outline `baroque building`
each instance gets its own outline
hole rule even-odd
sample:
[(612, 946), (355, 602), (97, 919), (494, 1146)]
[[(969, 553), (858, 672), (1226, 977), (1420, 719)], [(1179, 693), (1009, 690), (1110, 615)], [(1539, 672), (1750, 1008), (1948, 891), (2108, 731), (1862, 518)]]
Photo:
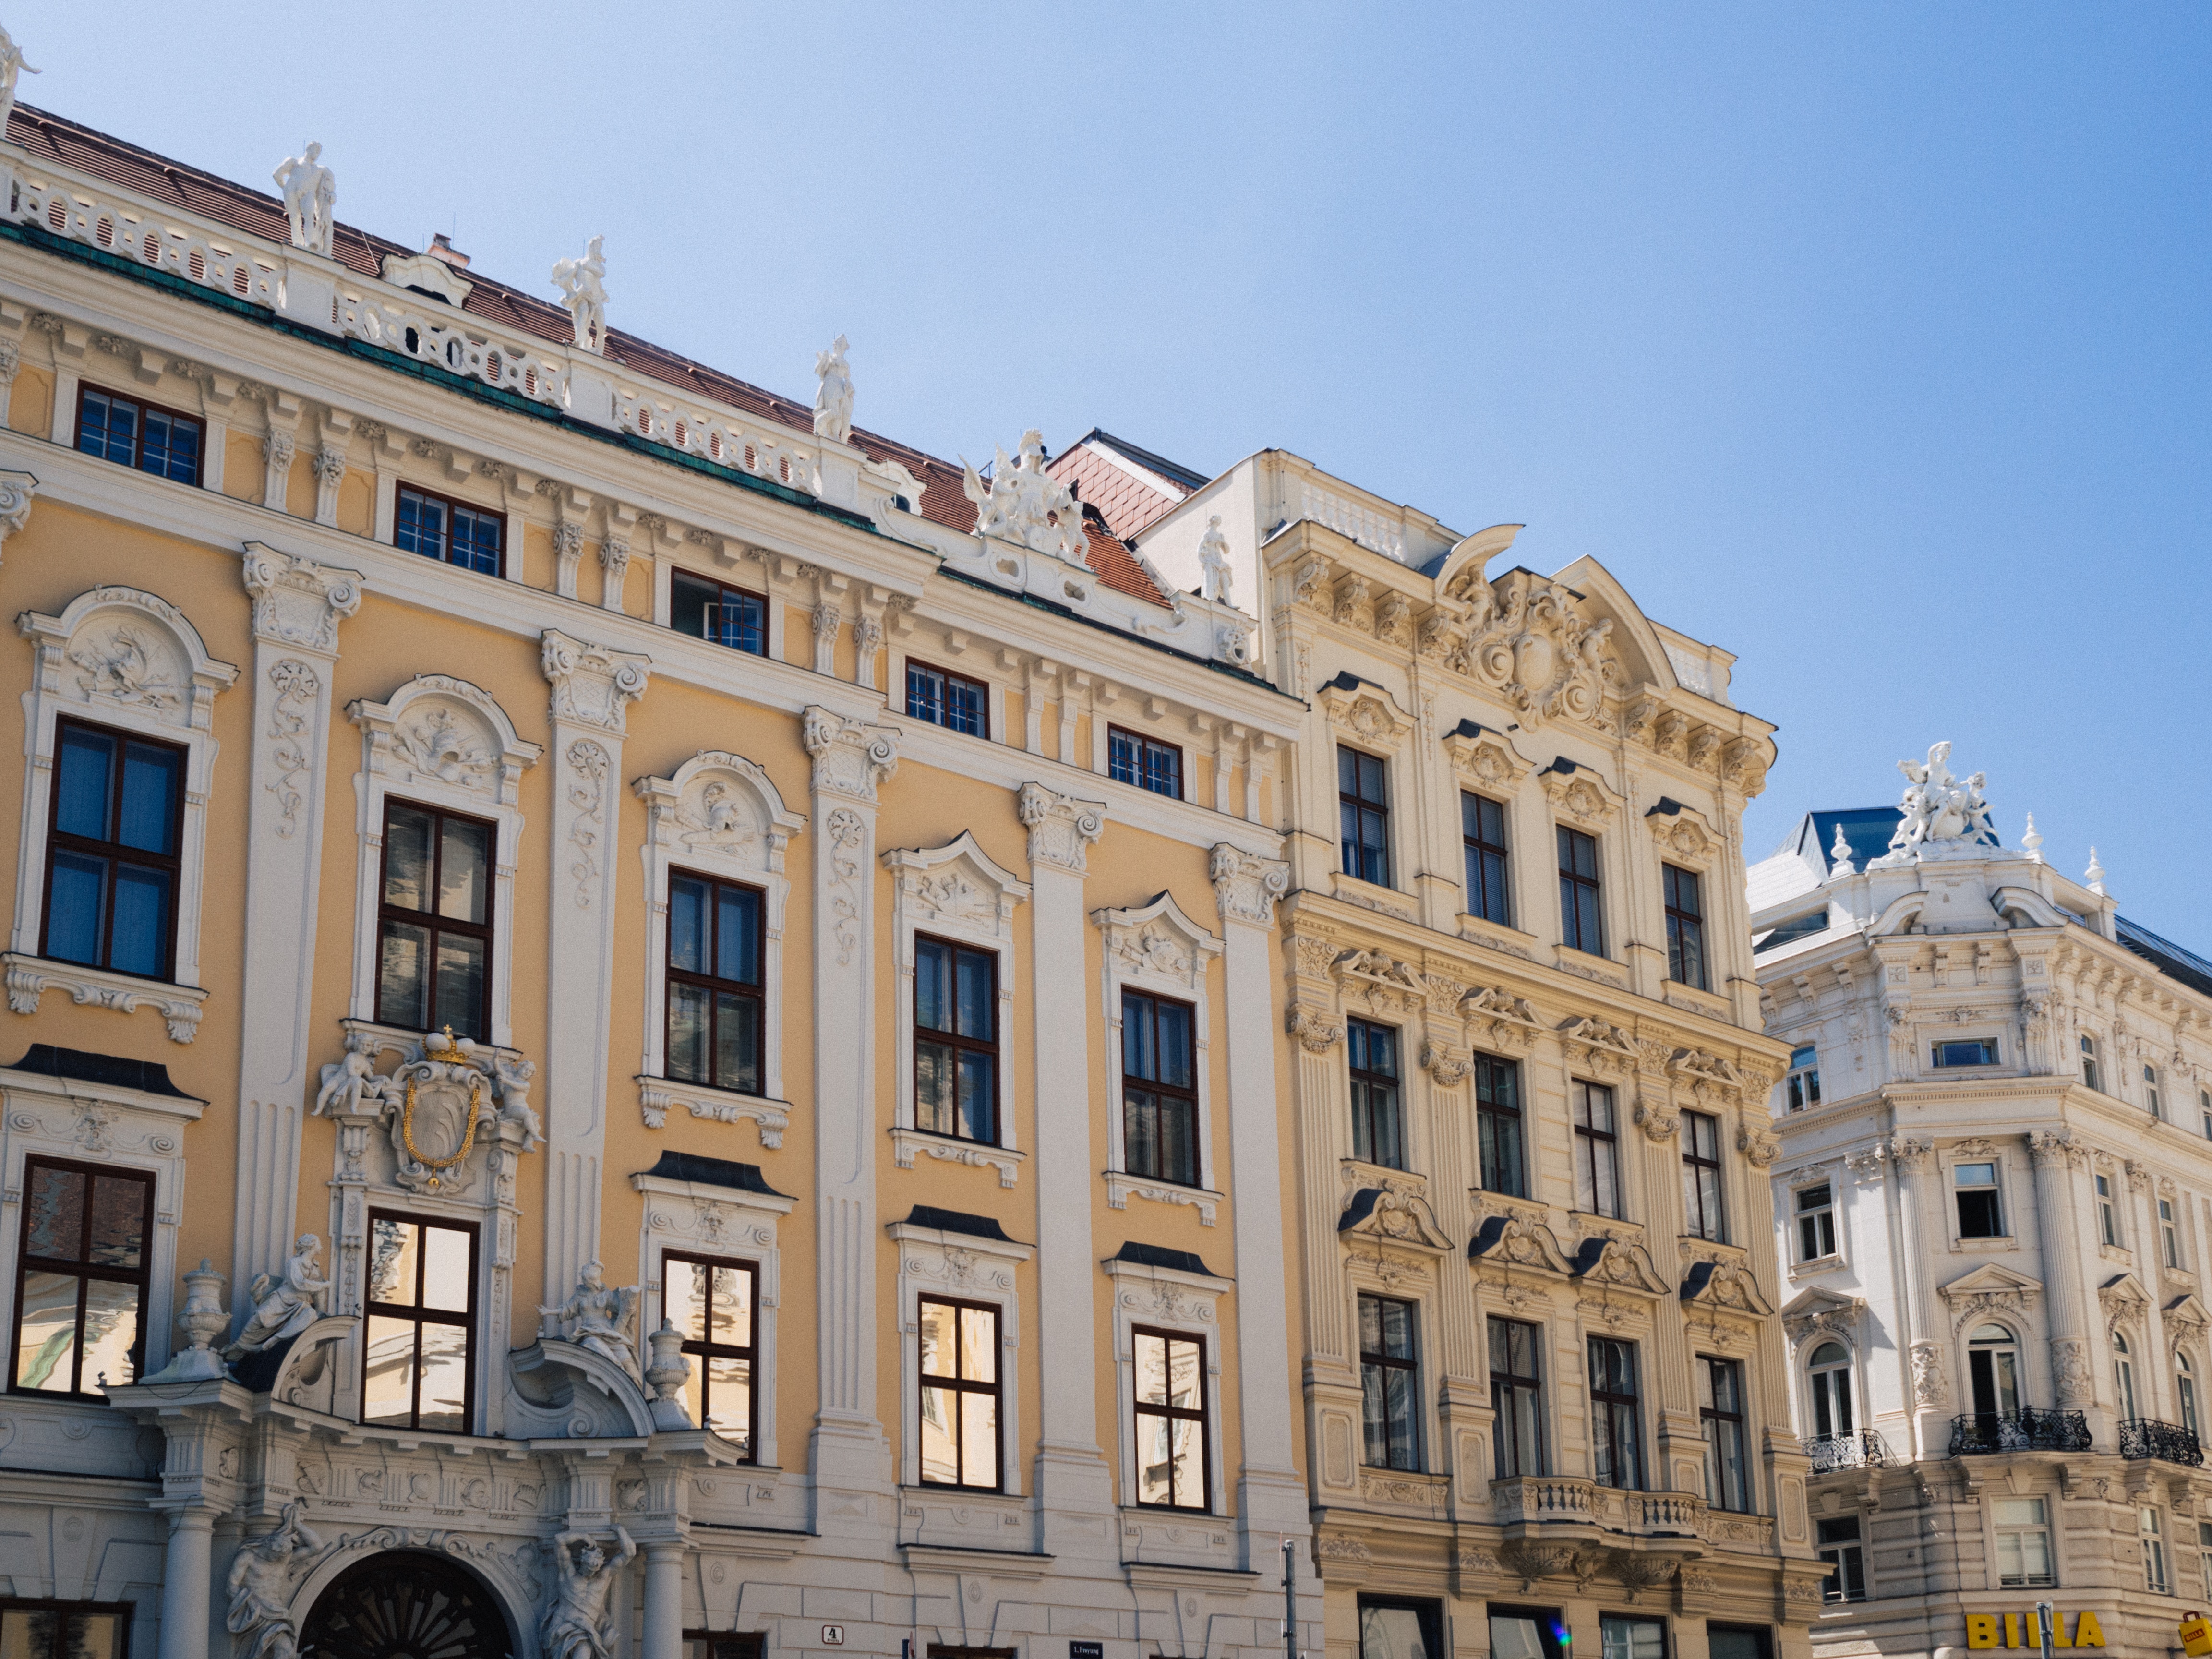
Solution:
[(1748, 879), (1765, 1027), (1792, 1050), (1774, 1108), (1783, 1152), (1773, 1175), (1777, 1243), (1785, 1263), (1790, 1403), (1812, 1462), (1814, 1541), (1831, 1573), (1813, 1642), (1820, 1653), (1923, 1655), (2037, 1644), (2036, 1603), (2052, 1605), (2055, 1646), (2163, 1652), (2182, 1613), (2212, 1592), (2212, 1483), (2203, 1470), (2200, 1420), (2211, 1356), (2200, 1280), (2212, 1231), (2212, 964), (2121, 916), (2094, 855), (2080, 882), (2046, 864), (2031, 815), (2017, 851), (1999, 844), (1977, 775), (1956, 777), (1946, 743), (1902, 767), (1908, 782), (1900, 807), (1812, 812)]

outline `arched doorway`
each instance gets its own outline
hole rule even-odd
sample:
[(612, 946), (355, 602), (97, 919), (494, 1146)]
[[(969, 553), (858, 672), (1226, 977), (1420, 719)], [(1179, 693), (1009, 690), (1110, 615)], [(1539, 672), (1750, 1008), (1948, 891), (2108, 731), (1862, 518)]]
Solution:
[(392, 1550), (372, 1556), (345, 1571), (319, 1597), (304, 1626), (301, 1645), (302, 1659), (509, 1659), (511, 1645), (507, 1622), (490, 1591), (474, 1576), (445, 1556)]

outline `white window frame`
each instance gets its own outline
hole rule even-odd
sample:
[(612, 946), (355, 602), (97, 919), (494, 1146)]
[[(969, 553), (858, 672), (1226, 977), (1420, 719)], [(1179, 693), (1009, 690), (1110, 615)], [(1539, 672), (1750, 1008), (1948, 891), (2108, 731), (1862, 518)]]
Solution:
[[(1105, 1023), (1105, 1073), (1109, 1127), (1109, 1167), (1105, 1174), (1109, 1208), (1123, 1210), (1133, 1194), (1163, 1203), (1193, 1205), (1203, 1226), (1214, 1225), (1220, 1198), (1211, 1148), (1211, 1014), (1207, 985), (1212, 963), (1224, 951), (1224, 941), (1187, 916), (1170, 893), (1164, 892), (1143, 907), (1093, 911), (1091, 919), (1103, 936), (1102, 993)], [(1192, 1006), (1199, 1186), (1192, 1188), (1133, 1176), (1127, 1170), (1124, 1125), (1122, 992), (1125, 988), (1173, 999)]]
[(2166, 1545), (2163, 1515), (2157, 1504), (2138, 1504), (2138, 1535), (2142, 1544), (2146, 1591), (2159, 1594), (2172, 1594), (2172, 1559)]
[[(879, 862), (892, 876), (895, 1020), (895, 1117), (891, 1133), (897, 1166), (911, 1169), (918, 1156), (998, 1170), (1001, 1188), (1015, 1187), (1025, 1153), (1018, 1148), (1014, 1111), (1014, 996), (1018, 969), (1013, 921), (1015, 908), (1029, 898), (1031, 887), (989, 858), (968, 830), (936, 848), (892, 848), (880, 854)], [(997, 1145), (987, 1145), (921, 1131), (917, 1127), (915, 1094), (916, 937), (922, 933), (991, 952), (996, 960)]]
[(354, 780), (358, 807), (356, 941), (349, 1018), (373, 1025), (375, 1018), (378, 941), (386, 802), (391, 797), (493, 821), (498, 836), (490, 917), (493, 944), (490, 1042), (495, 1048), (512, 1048), (514, 882), (526, 820), (519, 804), (520, 775), (543, 754), (541, 746), (521, 738), (497, 701), (469, 682), (441, 675), (426, 675), (407, 681), (383, 704), (356, 699), (346, 711), (362, 733), (362, 765)]
[(1793, 1236), (1792, 1245), (1802, 1251), (1803, 1218), (1820, 1212), (1803, 1212), (1798, 1208), (1799, 1195), (1819, 1188), (1826, 1188), (1830, 1194), (1826, 1209), (1834, 1248), (1821, 1256), (1796, 1255), (1794, 1266), (1801, 1267), (1817, 1262), (1842, 1262), (1844, 1234), (1840, 1221), (1837, 1182), (1832, 1176), (1826, 1176), (1789, 1188), (1790, 1203), (1789, 1215)]
[[(32, 687), (26, 694), (26, 752), (15, 922), (5, 963), (9, 1005), (17, 1014), (34, 1015), (46, 989), (64, 990), (80, 1005), (111, 1007), (127, 1013), (149, 1006), (161, 1012), (172, 1041), (189, 1044), (197, 1034), (208, 991), (199, 983), (205, 848), (213, 765), (220, 747), (211, 731), (214, 697), (236, 680), (238, 667), (212, 658), (185, 612), (149, 592), (112, 585), (81, 592), (57, 617), (27, 611), (17, 618), (18, 630), (32, 643), (35, 659)], [(182, 747), (186, 755), (179, 839), (173, 979), (160, 981), (40, 956), (58, 721), (64, 714)]]
[(2154, 1194), (2154, 1212), (2160, 1232), (2160, 1263), (2164, 1268), (2177, 1272), (2187, 1272), (2187, 1260), (2183, 1246), (2179, 1215), (2179, 1199), (2160, 1194)]
[[(1946, 1188), (1953, 1198), (1947, 1219), (1954, 1249), (1995, 1249), (2012, 1243), (2014, 1213), (2007, 1187), (2006, 1161), (2002, 1153), (1994, 1150), (1987, 1153), (1946, 1156), (1942, 1162)], [(1984, 1164), (1992, 1167), (1993, 1184), (1989, 1189), (1996, 1194), (1999, 1224), (2003, 1230), (1997, 1234), (1968, 1238), (1962, 1231), (1957, 1200), (1961, 1190), (1984, 1190), (1978, 1188), (1962, 1189), (1958, 1183), (1958, 1171), (1961, 1167)]]
[(998, 1498), (1021, 1498), (1024, 1468), (1019, 1412), (1023, 1380), (1019, 1368), (1020, 1301), (1017, 1285), (1018, 1267), (1035, 1254), (1032, 1247), (1014, 1242), (935, 1229), (902, 1220), (889, 1224), (885, 1231), (899, 1246), (896, 1328), (901, 1352), (901, 1419), (897, 1436), (900, 1485), (916, 1492), (939, 1495), (955, 1504), (990, 1504), (994, 1493), (921, 1483), (918, 1430), (920, 1408), (919, 1301), (924, 1295), (942, 1296), (997, 1308), (1000, 1330), (1000, 1457), (1002, 1479)]
[[(791, 1112), (783, 1078), (783, 945), (790, 882), (785, 872), (787, 843), (806, 823), (805, 817), (788, 810), (765, 770), (750, 759), (723, 751), (702, 750), (666, 777), (640, 777), (632, 788), (647, 807), (647, 833), (640, 851), (647, 896), (645, 968), (646, 1005), (641, 1069), (635, 1079), (645, 1123), (661, 1129), (671, 1109), (683, 1108), (696, 1120), (731, 1123), (753, 1121), (763, 1148), (780, 1149)], [(678, 868), (760, 890), (763, 896), (762, 1096), (665, 1077), (666, 959), (671, 875)]]
[[(2001, 1588), (2009, 1589), (2051, 1588), (2057, 1584), (2058, 1560), (2055, 1540), (2051, 1494), (2033, 1492), (2023, 1494), (2000, 1493), (1994, 1497), (1990, 1512), (1992, 1543), (1991, 1563), (1996, 1565)], [(2016, 1585), (2002, 1583), (2002, 1539), (2008, 1534), (2023, 1535), (2039, 1531), (2044, 1534), (2044, 1556), (2051, 1565), (2051, 1575), (2039, 1584), (2023, 1576), (2023, 1582)], [(2008, 1501), (2034, 1501), (2043, 1505), (2043, 1519), (2039, 1526), (2007, 1526), (1996, 1516), (1996, 1504)]]
[(2112, 1189), (2112, 1176), (2108, 1170), (2093, 1168), (2093, 1195), (2098, 1219), (2098, 1241), (2101, 1248), (2125, 1250), (2127, 1234), (2123, 1224), (2120, 1200)]
[(2142, 1066), (2146, 1109), (2154, 1119), (2163, 1121), (2164, 1091), (2160, 1070), (2154, 1065), (2146, 1061)]
[[(653, 584), (651, 617), (656, 625), (672, 630), (672, 585), (674, 574), (679, 572), (702, 580), (759, 594), (764, 600), (764, 652), (759, 659), (716, 644), (714, 648), (738, 659), (741, 665), (747, 660), (784, 662), (784, 604), (772, 590), (763, 559), (758, 591), (739, 578), (733, 568), (736, 559), (715, 570), (664, 556), (653, 558)], [(700, 640), (702, 645), (714, 642)]]
[(1818, 1375), (1834, 1371), (1836, 1366), (1815, 1366), (1814, 1356), (1832, 1341), (1844, 1352), (1843, 1390), (1853, 1418), (1853, 1427), (1846, 1432), (1856, 1437), (1867, 1428), (1865, 1403), (1860, 1395), (1860, 1369), (1855, 1342), (1841, 1335), (1828, 1332), (1814, 1334), (1805, 1345), (1802, 1365), (1806, 1405), (1805, 1422), (1809, 1432), (1817, 1426), (1816, 1392)]
[(1139, 1326), (1194, 1337), (1204, 1346), (1206, 1382), (1207, 1516), (1220, 1517), (1227, 1514), (1223, 1446), (1223, 1332), (1218, 1316), (1218, 1297), (1233, 1286), (1231, 1280), (1178, 1268), (1127, 1261), (1115, 1256), (1102, 1264), (1114, 1287), (1114, 1343), (1120, 1447), (1116, 1462), (1120, 1474), (1121, 1509), (1127, 1523), (1199, 1524), (1204, 1518), (1193, 1511), (1140, 1504), (1137, 1499), (1135, 1331)]
[[(1026, 745), (1007, 731), (1006, 686), (980, 664), (969, 660), (969, 639), (963, 634), (947, 638), (941, 646), (890, 643), (887, 657), (885, 697), (889, 710), (900, 719), (963, 741), (992, 743), (1023, 750)], [(987, 693), (986, 732), (980, 736), (961, 732), (940, 723), (925, 720), (908, 712), (906, 675), (909, 659), (917, 659), (925, 666), (951, 672), (984, 686)], [(1103, 763), (1095, 769), (1103, 776)]]

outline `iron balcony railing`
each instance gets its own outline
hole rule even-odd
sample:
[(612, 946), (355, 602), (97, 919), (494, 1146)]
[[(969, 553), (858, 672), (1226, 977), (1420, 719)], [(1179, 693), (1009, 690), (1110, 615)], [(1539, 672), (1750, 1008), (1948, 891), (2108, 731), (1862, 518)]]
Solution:
[(1952, 1455), (1998, 1453), (2021, 1450), (2085, 1451), (2093, 1444), (2084, 1413), (2023, 1407), (2014, 1413), (1980, 1413), (1960, 1415), (1953, 1419), (1949, 1451)]
[(2153, 1419), (2134, 1419), (2124, 1420), (2119, 1426), (2119, 1450), (2124, 1460), (2154, 1459), (2194, 1467), (2202, 1467), (2205, 1459), (2197, 1434), (2190, 1428)]
[(1843, 1468), (1885, 1467), (1887, 1457), (1886, 1445), (1878, 1431), (1869, 1429), (1813, 1438), (1806, 1444), (1814, 1473), (1819, 1474)]

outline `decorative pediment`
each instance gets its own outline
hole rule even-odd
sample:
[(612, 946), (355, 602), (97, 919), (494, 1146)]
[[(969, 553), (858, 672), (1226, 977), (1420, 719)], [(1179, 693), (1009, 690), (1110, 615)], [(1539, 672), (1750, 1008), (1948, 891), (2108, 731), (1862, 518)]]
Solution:
[(27, 611), (16, 617), (19, 632), (36, 647), (41, 691), (64, 702), (89, 705), (95, 710), (125, 710), (140, 723), (151, 722), (204, 732), (210, 728), (212, 698), (236, 679), (237, 666), (212, 658), (185, 613), (153, 594), (122, 586), (90, 588), (70, 601), (58, 617)]
[(1414, 720), (1383, 687), (1343, 672), (1318, 689), (1317, 698), (1332, 725), (1355, 741), (1378, 747), (1397, 749), (1413, 734)]
[(2162, 1315), (2163, 1322), (2171, 1336), (2178, 1340), (2195, 1343), (2202, 1340), (2209, 1326), (2212, 1326), (2212, 1314), (2209, 1314), (2204, 1304), (2195, 1292), (2187, 1292), (2177, 1297), (2166, 1307)]
[(1340, 951), (1332, 959), (1331, 970), (1346, 996), (1361, 995), (1370, 1007), (1386, 1011), (1400, 1008), (1410, 1011), (1424, 1005), (1428, 989), (1418, 967), (1380, 951), (1352, 949)]
[(644, 1438), (655, 1431), (651, 1406), (638, 1381), (616, 1362), (579, 1343), (543, 1337), (530, 1346), (508, 1352), (507, 1419), (511, 1432), (533, 1438)]
[(1440, 1256), (1452, 1248), (1449, 1237), (1439, 1228), (1427, 1200), (1418, 1194), (1385, 1187), (1364, 1187), (1352, 1194), (1337, 1224), (1340, 1236), (1349, 1239), (1372, 1238)]
[(1725, 852), (1725, 836), (1709, 817), (1697, 809), (1665, 797), (1645, 813), (1647, 825), (1662, 857), (1678, 865), (1702, 871), (1709, 866)]
[(633, 792), (647, 805), (648, 841), (681, 860), (722, 866), (732, 871), (782, 872), (788, 838), (805, 827), (805, 816), (787, 810), (773, 781), (756, 762), (722, 751), (701, 751), (666, 778), (646, 777), (635, 781)]
[(521, 738), (502, 708), (489, 695), (469, 682), (445, 675), (423, 675), (402, 684), (383, 704), (358, 700), (348, 706), (348, 715), (365, 732), (369, 769), (404, 787), (424, 783), (510, 806), (516, 805), (520, 773), (540, 757), (542, 747)]
[(1510, 1211), (1492, 1213), (1482, 1219), (1468, 1247), (1469, 1260), (1492, 1266), (1518, 1266), (1544, 1270), (1566, 1278), (1575, 1272), (1550, 1228), (1539, 1220)]
[(1441, 580), (1443, 621), (1433, 616), (1423, 631), (1431, 653), (1454, 672), (1480, 680), (1501, 692), (1525, 729), (1534, 730), (1548, 719), (1563, 719), (1609, 730), (1602, 708), (1607, 689), (1626, 678), (1607, 644), (1614, 623), (1585, 617), (1574, 590), (1564, 583), (1516, 568), (1492, 583), (1483, 580), (1479, 554)]
[(1501, 988), (1476, 987), (1469, 989), (1459, 1001), (1459, 1011), (1467, 1025), (1470, 1039), (1480, 1045), (1519, 1053), (1526, 1051), (1537, 1034), (1546, 1029), (1528, 1002)]
[(1555, 814), (1590, 831), (1605, 826), (1627, 803), (1594, 769), (1580, 765), (1562, 757), (1555, 760), (1540, 775), (1545, 792), (1553, 805)]
[(1667, 1068), (1671, 1079), (1679, 1086), (1686, 1088), (1694, 1097), (1702, 1100), (1714, 1095), (1730, 1099), (1739, 1097), (1744, 1087), (1744, 1078), (1733, 1063), (1708, 1051), (1680, 1048), (1669, 1057)]
[(1457, 774), (1465, 781), (1476, 786), (1505, 793), (1517, 787), (1534, 768), (1534, 763), (1522, 757), (1504, 733), (1464, 719), (1456, 729), (1444, 738), (1443, 745)]
[(1092, 911), (1091, 920), (1104, 933), (1106, 949), (1125, 978), (1168, 981), (1190, 991), (1202, 985), (1208, 961), (1224, 949), (1224, 941), (1183, 914), (1170, 893), (1163, 891), (1145, 906)]
[(1589, 1284), (1612, 1286), (1653, 1297), (1665, 1294), (1669, 1288), (1645, 1248), (1631, 1241), (1596, 1233), (1583, 1238), (1569, 1266), (1573, 1274)]
[(1761, 1318), (1771, 1316), (1774, 1310), (1770, 1301), (1764, 1296), (1749, 1266), (1741, 1261), (1725, 1260), (1701, 1260), (1692, 1263), (1680, 1291), (1682, 1303), (1714, 1310), (1734, 1311)]
[(944, 927), (998, 943), (1011, 939), (1013, 908), (1030, 896), (1030, 887), (986, 855), (968, 830), (936, 849), (896, 848), (883, 853), (879, 860), (896, 882), (895, 901), (908, 913), (915, 925), (927, 930)]
[(1623, 1029), (1593, 1016), (1575, 1018), (1559, 1030), (1571, 1063), (1603, 1073), (1635, 1069), (1640, 1054), (1635, 1039)]
[(2140, 1326), (2146, 1317), (2152, 1299), (2136, 1274), (2130, 1271), (2113, 1277), (2099, 1288), (2098, 1297), (2108, 1323), (2114, 1326)]
[(1817, 1287), (1807, 1290), (1786, 1304), (1782, 1312), (1783, 1323), (1791, 1344), (1802, 1346), (1819, 1339), (1832, 1337), (1856, 1344), (1860, 1322), (1868, 1304), (1863, 1297), (1846, 1296)]

